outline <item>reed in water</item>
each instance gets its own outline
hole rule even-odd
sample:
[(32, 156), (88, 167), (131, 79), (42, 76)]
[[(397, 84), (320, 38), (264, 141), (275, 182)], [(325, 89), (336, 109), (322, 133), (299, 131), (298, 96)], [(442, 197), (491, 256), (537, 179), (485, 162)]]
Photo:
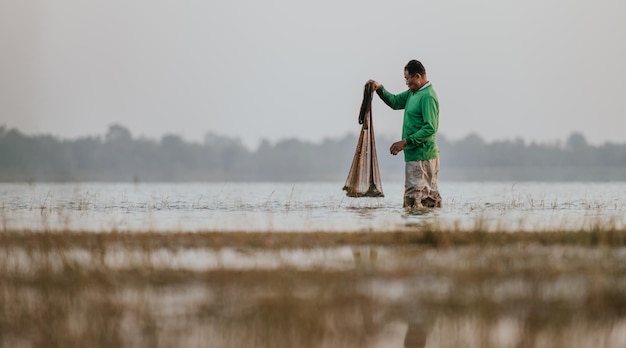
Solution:
[(386, 346), (467, 347), (585, 347), (601, 342), (603, 347), (622, 347), (626, 331), (626, 266), (624, 248), (626, 230), (604, 229), (569, 232), (528, 233), (419, 230), (394, 232), (314, 232), (300, 233), (250, 232), (142, 233), (113, 231), (104, 233), (5, 231), (0, 238), (0, 344), (4, 347), (134, 347), (138, 346), (235, 347), (245, 346), (268, 347), (382, 347)]

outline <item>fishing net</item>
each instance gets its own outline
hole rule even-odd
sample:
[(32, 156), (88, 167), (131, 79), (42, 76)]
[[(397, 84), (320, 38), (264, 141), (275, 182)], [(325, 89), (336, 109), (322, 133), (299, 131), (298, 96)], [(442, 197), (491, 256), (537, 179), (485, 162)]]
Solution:
[(348, 197), (384, 197), (383, 193), (375, 144), (371, 105), (374, 89), (372, 84), (368, 82), (364, 88), (364, 94), (359, 115), (359, 122), (362, 126), (360, 135), (350, 170), (344, 188)]

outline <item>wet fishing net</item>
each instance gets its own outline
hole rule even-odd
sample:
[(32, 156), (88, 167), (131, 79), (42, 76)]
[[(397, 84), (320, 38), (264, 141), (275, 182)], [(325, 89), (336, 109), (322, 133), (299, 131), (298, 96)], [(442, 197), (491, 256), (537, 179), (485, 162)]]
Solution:
[(364, 88), (364, 94), (359, 115), (359, 122), (362, 126), (360, 135), (350, 170), (344, 188), (348, 197), (384, 197), (383, 193), (375, 144), (374, 133), (372, 118), (372, 110), (371, 106), (374, 89), (372, 84), (368, 82)]

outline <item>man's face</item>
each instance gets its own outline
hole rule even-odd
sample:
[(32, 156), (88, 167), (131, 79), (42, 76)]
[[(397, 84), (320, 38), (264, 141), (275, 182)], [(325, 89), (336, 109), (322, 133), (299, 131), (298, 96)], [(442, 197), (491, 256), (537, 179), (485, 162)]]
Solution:
[(410, 91), (414, 92), (418, 90), (420, 87), (420, 83), (419, 81), (421, 76), (419, 74), (411, 75), (409, 74), (407, 70), (405, 70), (404, 73), (405, 80), (406, 84)]

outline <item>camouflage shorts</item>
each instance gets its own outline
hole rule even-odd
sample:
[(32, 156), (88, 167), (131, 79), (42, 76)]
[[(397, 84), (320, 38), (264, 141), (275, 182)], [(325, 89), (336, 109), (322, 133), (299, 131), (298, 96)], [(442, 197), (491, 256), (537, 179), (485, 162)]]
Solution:
[(439, 158), (429, 160), (405, 162), (405, 184), (404, 201), (403, 206), (406, 208), (418, 209), (423, 208), (433, 208), (442, 206), (442, 199), (439, 193), (437, 183), (439, 168)]

